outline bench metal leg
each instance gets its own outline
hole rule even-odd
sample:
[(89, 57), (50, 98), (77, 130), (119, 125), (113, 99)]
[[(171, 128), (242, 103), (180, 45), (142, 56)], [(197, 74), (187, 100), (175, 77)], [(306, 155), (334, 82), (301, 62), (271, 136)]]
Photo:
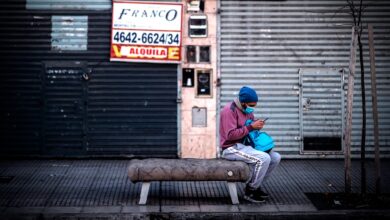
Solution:
[(232, 204), (237, 205), (235, 204), (239, 204), (239, 202), (237, 192), (237, 187), (235, 182), (227, 182), (228, 184), (229, 191), (232, 202)]
[(140, 205), (145, 205), (147, 201), (148, 193), (149, 193), (150, 185), (152, 183), (148, 182), (143, 182), (142, 184), (140, 197), (139, 204)]

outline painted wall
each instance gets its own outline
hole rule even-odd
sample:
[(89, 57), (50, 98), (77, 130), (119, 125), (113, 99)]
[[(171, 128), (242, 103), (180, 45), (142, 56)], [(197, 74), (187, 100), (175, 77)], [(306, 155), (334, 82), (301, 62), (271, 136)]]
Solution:
[[(187, 1), (183, 1), (185, 9), (185, 13), (183, 25), (183, 57), (182, 68), (207, 69), (212, 69), (212, 92), (211, 97), (196, 97), (196, 87), (182, 87), (181, 123), (181, 147), (180, 158), (215, 158), (217, 154), (217, 145), (216, 141), (217, 137), (216, 129), (217, 121), (216, 112), (217, 94), (216, 89), (217, 75), (216, 77), (217, 49), (216, 45), (217, 23), (216, 15), (217, 7), (217, 1), (213, 0), (205, 1), (204, 13), (187, 12)], [(190, 38), (188, 35), (188, 20), (191, 15), (202, 14), (207, 15), (208, 25), (208, 34), (206, 38)], [(204, 63), (191, 63), (187, 62), (185, 54), (186, 49), (186, 45), (211, 46), (210, 51), (211, 62), (206, 64)], [(207, 127), (192, 127), (192, 111), (193, 107), (207, 108)]]

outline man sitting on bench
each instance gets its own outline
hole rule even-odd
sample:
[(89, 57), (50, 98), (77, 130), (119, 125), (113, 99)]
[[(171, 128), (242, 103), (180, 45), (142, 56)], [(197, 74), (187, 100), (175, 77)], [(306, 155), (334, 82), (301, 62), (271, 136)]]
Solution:
[[(245, 188), (245, 193), (244, 198), (249, 201), (259, 203), (264, 202), (268, 195), (261, 188), (262, 183), (278, 165), (281, 159), (280, 154), (271, 150), (270, 152), (264, 152), (256, 150), (251, 146), (247, 146), (242, 144), (243, 139), (247, 136), (249, 132), (255, 129), (259, 130), (263, 128), (265, 122), (262, 120), (255, 120), (253, 112), (258, 101), (258, 97), (255, 90), (245, 86), (240, 89), (238, 98), (236, 98), (233, 102), (229, 103), (221, 110), (220, 119), (220, 145), (222, 149), (222, 157), (228, 160), (237, 160), (245, 162), (250, 166), (252, 175)], [(249, 125), (245, 127), (245, 122), (250, 118), (253, 122)]]

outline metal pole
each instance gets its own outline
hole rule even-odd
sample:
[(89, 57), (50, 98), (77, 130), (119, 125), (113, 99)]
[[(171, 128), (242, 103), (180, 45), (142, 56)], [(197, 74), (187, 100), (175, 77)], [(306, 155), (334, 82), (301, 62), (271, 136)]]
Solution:
[(375, 159), (375, 178), (376, 194), (380, 194), (381, 192), (381, 188), (380, 183), (381, 179), (380, 168), (380, 159), (379, 138), (378, 117), (377, 104), (376, 81), (375, 55), (374, 41), (373, 34), (373, 29), (372, 25), (368, 25), (368, 29), (369, 49), (370, 58), (371, 80), (371, 90), (373, 114), (374, 134)]
[(352, 27), (352, 37), (350, 49), (349, 68), (348, 86), (347, 95), (347, 102), (346, 123), (344, 135), (344, 141), (345, 147), (344, 145), (345, 165), (345, 192), (350, 194), (351, 190), (351, 146), (352, 116), (353, 104), (354, 82), (355, 74), (356, 56), (357, 36), (357, 32), (356, 27)]

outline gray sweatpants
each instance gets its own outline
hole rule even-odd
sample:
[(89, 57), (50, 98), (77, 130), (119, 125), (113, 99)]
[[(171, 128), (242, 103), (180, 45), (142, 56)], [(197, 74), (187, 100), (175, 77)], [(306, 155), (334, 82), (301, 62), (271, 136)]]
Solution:
[(222, 156), (224, 159), (242, 161), (246, 163), (250, 166), (251, 174), (251, 178), (249, 179), (247, 184), (252, 188), (257, 189), (262, 185), (263, 180), (265, 180), (269, 177), (271, 173), (278, 165), (281, 159), (281, 157), (279, 153), (272, 151), (270, 153), (266, 153), (261, 151), (256, 150), (250, 146), (246, 146), (242, 144), (238, 143), (228, 148), (223, 151)]

